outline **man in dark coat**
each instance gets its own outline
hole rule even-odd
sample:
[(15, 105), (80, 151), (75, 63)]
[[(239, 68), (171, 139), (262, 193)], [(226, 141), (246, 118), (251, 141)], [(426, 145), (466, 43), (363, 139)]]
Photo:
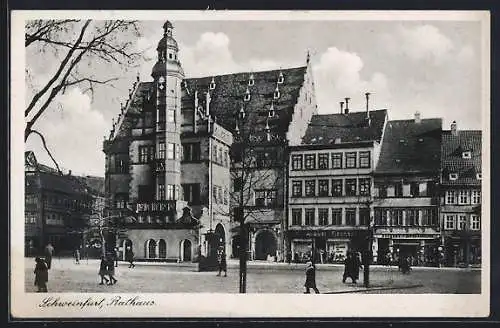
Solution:
[(114, 256), (112, 255), (107, 257), (107, 273), (110, 281), (109, 281), (108, 285), (112, 285), (117, 283), (117, 279), (113, 276), (115, 275)]
[(134, 262), (133, 264), (134, 258), (134, 254), (132, 250), (128, 247), (127, 246), (125, 257), (126, 257), (126, 261), (129, 262), (129, 268), (134, 268), (135, 266)]
[(351, 278), (354, 283), (354, 279), (352, 275), (353, 274), (352, 270), (353, 266), (353, 257), (351, 252), (348, 252), (346, 257), (344, 261), (344, 270), (342, 282), (345, 283), (345, 282), (347, 278)]
[(34, 270), (35, 278), (34, 284), (37, 286), (37, 292), (47, 292), (48, 272), (48, 268), (44, 260), (39, 257), (36, 257), (35, 262), (36, 260), (36, 265)]
[(316, 294), (320, 293), (317, 287), (316, 286), (315, 275), (315, 271), (316, 269), (314, 264), (310, 261), (309, 260), (306, 264), (306, 280), (304, 286), (306, 290), (304, 293), (309, 295), (311, 287), (314, 290)]
[(46, 247), (45, 248), (44, 254), (45, 256), (45, 260), (48, 269), (51, 269), (51, 263), (54, 251), (54, 247), (50, 244), (52, 243), (48, 243)]
[(224, 271), (224, 277), (227, 277), (227, 267), (226, 256), (224, 248), (224, 246), (220, 246), (217, 252), (218, 270), (219, 270), (217, 276), (220, 276), (222, 271)]

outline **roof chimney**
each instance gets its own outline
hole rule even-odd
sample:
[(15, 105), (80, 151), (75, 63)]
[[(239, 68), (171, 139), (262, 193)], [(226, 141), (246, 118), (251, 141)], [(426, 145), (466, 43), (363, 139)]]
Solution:
[(369, 99), (370, 93), (368, 92), (365, 93), (366, 101), (366, 113), (368, 119), (369, 117)]
[(451, 133), (453, 136), (457, 136), (458, 134), (457, 128), (457, 124), (456, 121), (453, 121), (451, 124)]
[(347, 114), (349, 113), (349, 109), (348, 106), (350, 98), (346, 97), (345, 100), (346, 105), (344, 113)]
[(421, 122), (421, 116), (419, 111), (417, 111), (416, 113), (415, 111), (414, 118), (416, 124), (420, 124)]
[(340, 113), (343, 114), (344, 108), (343, 110), (344, 103), (342, 100), (340, 103)]

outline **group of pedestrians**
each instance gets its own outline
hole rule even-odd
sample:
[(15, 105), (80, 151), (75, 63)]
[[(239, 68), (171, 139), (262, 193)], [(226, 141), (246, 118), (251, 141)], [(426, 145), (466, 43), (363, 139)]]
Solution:
[(100, 266), (99, 271), (98, 273), (101, 279), (99, 285), (104, 285), (104, 281), (107, 285), (111, 285), (116, 284), (117, 280), (114, 276), (115, 274), (115, 262), (113, 258), (109, 256), (104, 256), (104, 254), (101, 258)]

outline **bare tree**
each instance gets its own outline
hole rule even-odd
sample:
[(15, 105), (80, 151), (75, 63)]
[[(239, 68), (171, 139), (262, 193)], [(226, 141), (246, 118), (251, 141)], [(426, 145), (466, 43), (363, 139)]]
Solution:
[[(26, 70), (26, 80), (33, 93), (31, 99), (27, 99), (27, 105), (25, 109), (25, 119), (26, 123), (24, 137), (26, 142), (31, 133), (36, 132), (33, 127), (58, 95), (65, 92), (68, 87), (79, 86), (84, 94), (88, 92), (93, 96), (96, 86), (111, 86), (120, 78), (116, 76), (102, 76), (102, 65), (116, 65), (121, 68), (133, 67), (142, 54), (135, 47), (134, 39), (140, 36), (140, 31), (137, 21), (113, 20), (100, 21), (67, 19), (65, 20), (35, 20), (27, 22), (25, 28), (25, 47), (29, 55), (27, 59), (28, 63), (44, 62), (49, 64), (56, 63), (47, 81), (42, 86), (36, 86), (32, 83), (34, 74), (28, 64)], [(45, 138), (41, 133), (37, 133), (43, 141), (44, 146), (58, 168), (58, 166), (45, 143)]]

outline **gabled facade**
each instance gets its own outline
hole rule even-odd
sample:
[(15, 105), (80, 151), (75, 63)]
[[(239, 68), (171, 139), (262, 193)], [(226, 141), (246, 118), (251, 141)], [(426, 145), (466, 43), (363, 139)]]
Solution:
[(443, 131), (442, 141), (441, 174), (441, 227), (443, 232), (444, 258), (445, 264), (449, 266), (480, 264), (481, 260), (481, 183), (482, 179), (481, 172), (481, 141), (482, 135), (481, 131), (465, 130), (458, 130), (457, 123), (453, 122), (450, 130)]
[(302, 261), (309, 259), (315, 250), (315, 262), (342, 262), (348, 249), (362, 251), (366, 249), (368, 228), (370, 222), (373, 185), (373, 172), (378, 162), (382, 138), (387, 119), (387, 110), (378, 110), (349, 113), (347, 109), (339, 114), (319, 115), (313, 116), (301, 144), (290, 148), (288, 190), (288, 198), (287, 243), (289, 260)]
[[(172, 23), (166, 22), (164, 37), (158, 44), (158, 60), (152, 71), (153, 82), (136, 82), (130, 91), (129, 98), (103, 147), (106, 157), (106, 190), (110, 212), (131, 219), (126, 224), (126, 234), (117, 237), (119, 248), (133, 247), (137, 258), (191, 260), (196, 255), (210, 253), (215, 247), (209, 247), (204, 237), (215, 231), (215, 243), (225, 245), (227, 254), (238, 255), (238, 237), (233, 210), (240, 205), (236, 186), (242, 171), (246, 174), (240, 187), (245, 189), (244, 211), (249, 232), (251, 258), (283, 257), (283, 223), (285, 215), (286, 156), (288, 145), (300, 142), (311, 116), (316, 110), (313, 81), (310, 66), (272, 71), (231, 74), (198, 78), (185, 78), (177, 53), (178, 47), (172, 33)], [(243, 108), (247, 115), (239, 135), (235, 134), (237, 114)], [(250, 163), (241, 171), (242, 158)], [(241, 156), (243, 148), (248, 156)]]
[(439, 195), (438, 190), (441, 154), (441, 141), (442, 119), (421, 119), (420, 114), (416, 112), (414, 120), (393, 120), (386, 124), (379, 161), (374, 173), (374, 218), (373, 251), (375, 263), (385, 264), (389, 261), (397, 261), (402, 257), (412, 257), (412, 265), (431, 265), (437, 261), (438, 248), (440, 244), (440, 235), (438, 214), (439, 202)]

